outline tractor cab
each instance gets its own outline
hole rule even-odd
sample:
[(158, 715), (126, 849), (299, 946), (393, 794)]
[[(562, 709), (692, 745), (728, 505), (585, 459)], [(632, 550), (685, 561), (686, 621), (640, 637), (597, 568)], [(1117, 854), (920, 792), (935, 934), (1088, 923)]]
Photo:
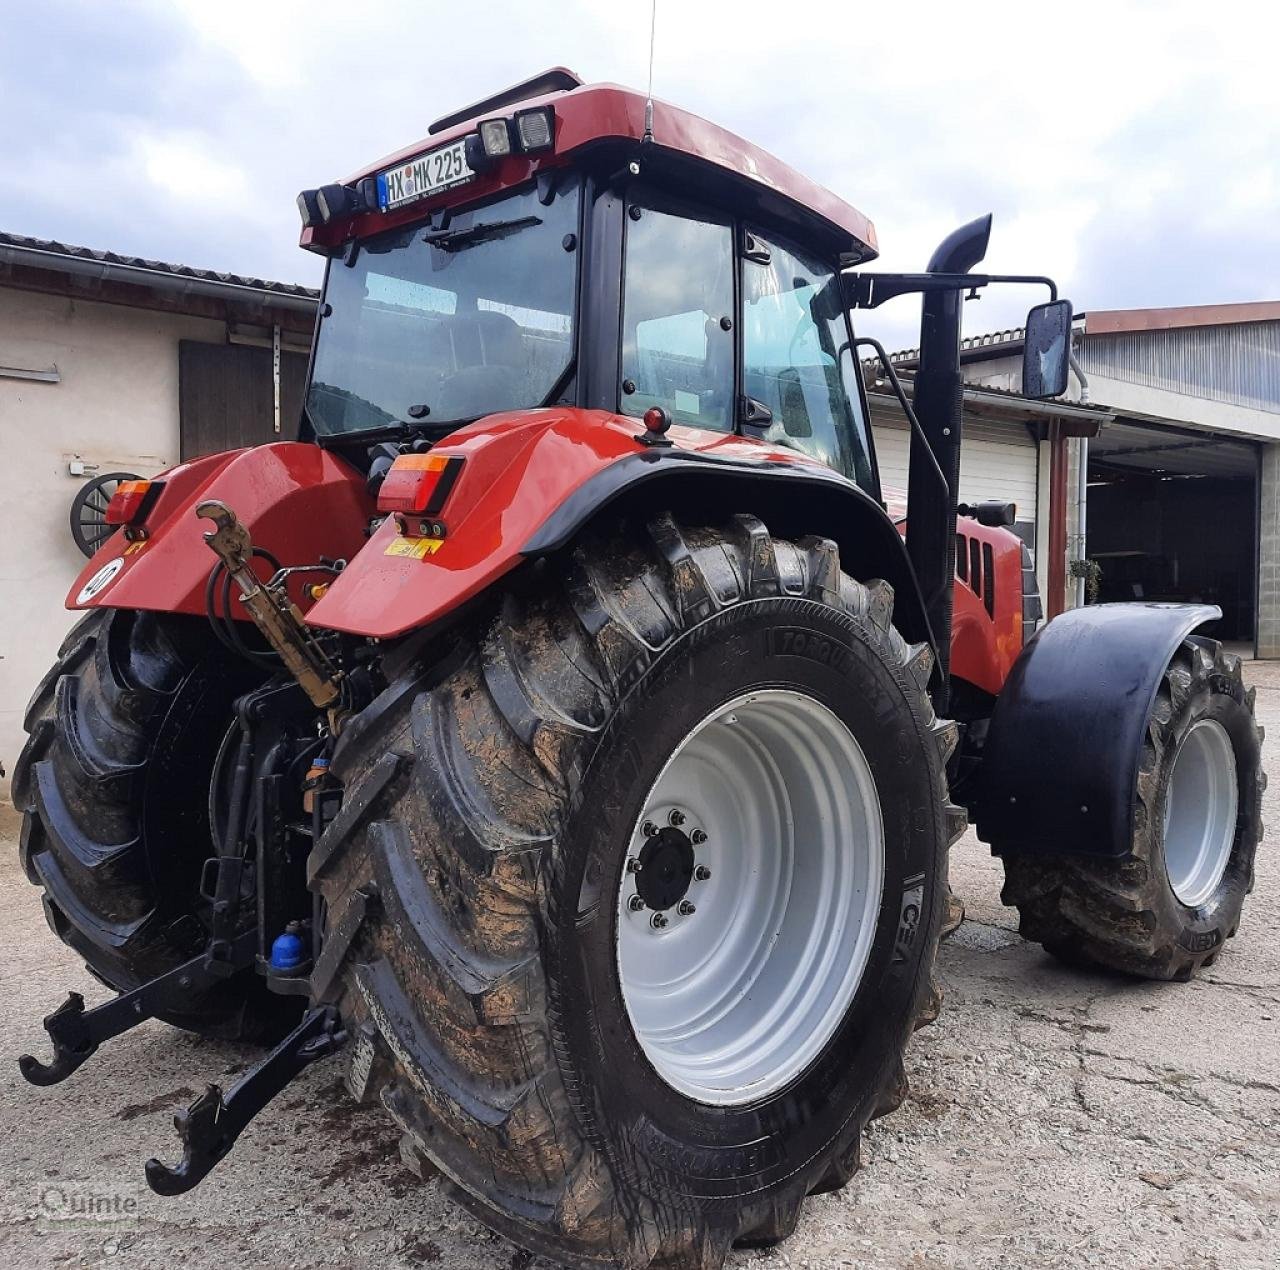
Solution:
[(306, 407), (306, 425), (318, 442), (343, 448), (395, 436), (441, 437), (477, 419), (505, 411), (562, 406), (601, 409), (639, 420), (658, 407), (678, 430), (699, 429), (709, 436), (675, 433), (696, 448), (735, 433), (789, 448), (879, 494), (840, 276), (843, 266), (875, 257), (875, 232), (862, 215), (761, 152), (694, 116), (614, 86), (583, 86), (566, 72), (551, 73), (438, 122), (420, 150), (402, 152), (347, 182), (302, 194), (303, 245), (330, 256)]

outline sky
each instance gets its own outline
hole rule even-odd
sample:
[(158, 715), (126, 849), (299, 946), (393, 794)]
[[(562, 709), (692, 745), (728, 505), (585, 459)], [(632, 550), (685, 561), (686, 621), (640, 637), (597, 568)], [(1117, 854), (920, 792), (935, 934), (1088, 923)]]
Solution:
[[(1053, 275), (1079, 310), (1280, 299), (1280, 10), (1270, 4), (1203, 0), (868, 4), (797, 0), (767, 6), (742, 0), (657, 0), (653, 92), (755, 141), (855, 205), (876, 223), (885, 269), (919, 270), (948, 230), (988, 210), (996, 216), (986, 270)], [(644, 86), (649, 64), (650, 0), (443, 3), (309, 0), (41, 0), (40, 4), (7, 2), (0, 49), (0, 230), (284, 281), (318, 284), (322, 261), (298, 248), (297, 191), (339, 178), (423, 136), (435, 116), (552, 65), (567, 65), (584, 78)], [(1019, 324), (1039, 291), (994, 287), (965, 311), (967, 335)], [(859, 323), (894, 348), (915, 344), (919, 300), (900, 298)]]

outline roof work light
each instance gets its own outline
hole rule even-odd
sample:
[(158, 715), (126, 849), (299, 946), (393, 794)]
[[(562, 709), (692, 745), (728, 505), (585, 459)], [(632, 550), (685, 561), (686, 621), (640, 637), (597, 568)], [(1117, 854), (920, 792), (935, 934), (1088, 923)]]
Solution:
[(554, 136), (552, 107), (546, 106), (516, 112), (514, 123), (521, 150), (528, 153), (546, 150), (552, 147)]
[(484, 154), (492, 160), (510, 155), (512, 151), (512, 142), (509, 121), (505, 118), (484, 120), (479, 126), (479, 134)]

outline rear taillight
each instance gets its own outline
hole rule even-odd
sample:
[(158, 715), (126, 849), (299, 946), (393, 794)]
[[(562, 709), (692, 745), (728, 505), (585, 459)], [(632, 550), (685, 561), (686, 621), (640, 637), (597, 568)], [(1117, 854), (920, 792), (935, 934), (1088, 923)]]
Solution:
[(164, 482), (139, 479), (121, 481), (112, 495), (104, 515), (105, 523), (117, 526), (136, 526), (141, 524), (153, 508), (164, 486)]
[(383, 512), (417, 516), (434, 517), (440, 514), (461, 472), (464, 461), (463, 457), (429, 453), (402, 455), (396, 459), (379, 489), (377, 503), (378, 509)]

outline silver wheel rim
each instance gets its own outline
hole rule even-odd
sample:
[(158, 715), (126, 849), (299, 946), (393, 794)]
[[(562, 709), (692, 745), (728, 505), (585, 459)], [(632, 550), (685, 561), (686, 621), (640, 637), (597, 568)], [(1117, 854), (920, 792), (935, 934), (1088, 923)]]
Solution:
[[(746, 1105), (780, 1090), (807, 1070), (836, 1032), (857, 991), (873, 944), (883, 887), (884, 837), (880, 805), (869, 763), (849, 729), (819, 701), (800, 692), (770, 689), (747, 694), (716, 709), (683, 739), (654, 783), (632, 833), (618, 898), (617, 962), (622, 995), (634, 1033), (651, 1065), (667, 1084), (695, 1101), (722, 1106)], [(636, 871), (648, 843), (669, 828), (687, 837), (696, 868), (683, 899), (665, 908), (639, 902), (654, 883)]]
[(1237, 814), (1237, 772), (1234, 752), (1228, 732), (1215, 720), (1201, 719), (1188, 730), (1176, 753), (1166, 793), (1164, 815), (1164, 855), (1170, 885), (1178, 901), (1190, 908), (1200, 907), (1216, 890), (1226, 869), (1234, 845)]

